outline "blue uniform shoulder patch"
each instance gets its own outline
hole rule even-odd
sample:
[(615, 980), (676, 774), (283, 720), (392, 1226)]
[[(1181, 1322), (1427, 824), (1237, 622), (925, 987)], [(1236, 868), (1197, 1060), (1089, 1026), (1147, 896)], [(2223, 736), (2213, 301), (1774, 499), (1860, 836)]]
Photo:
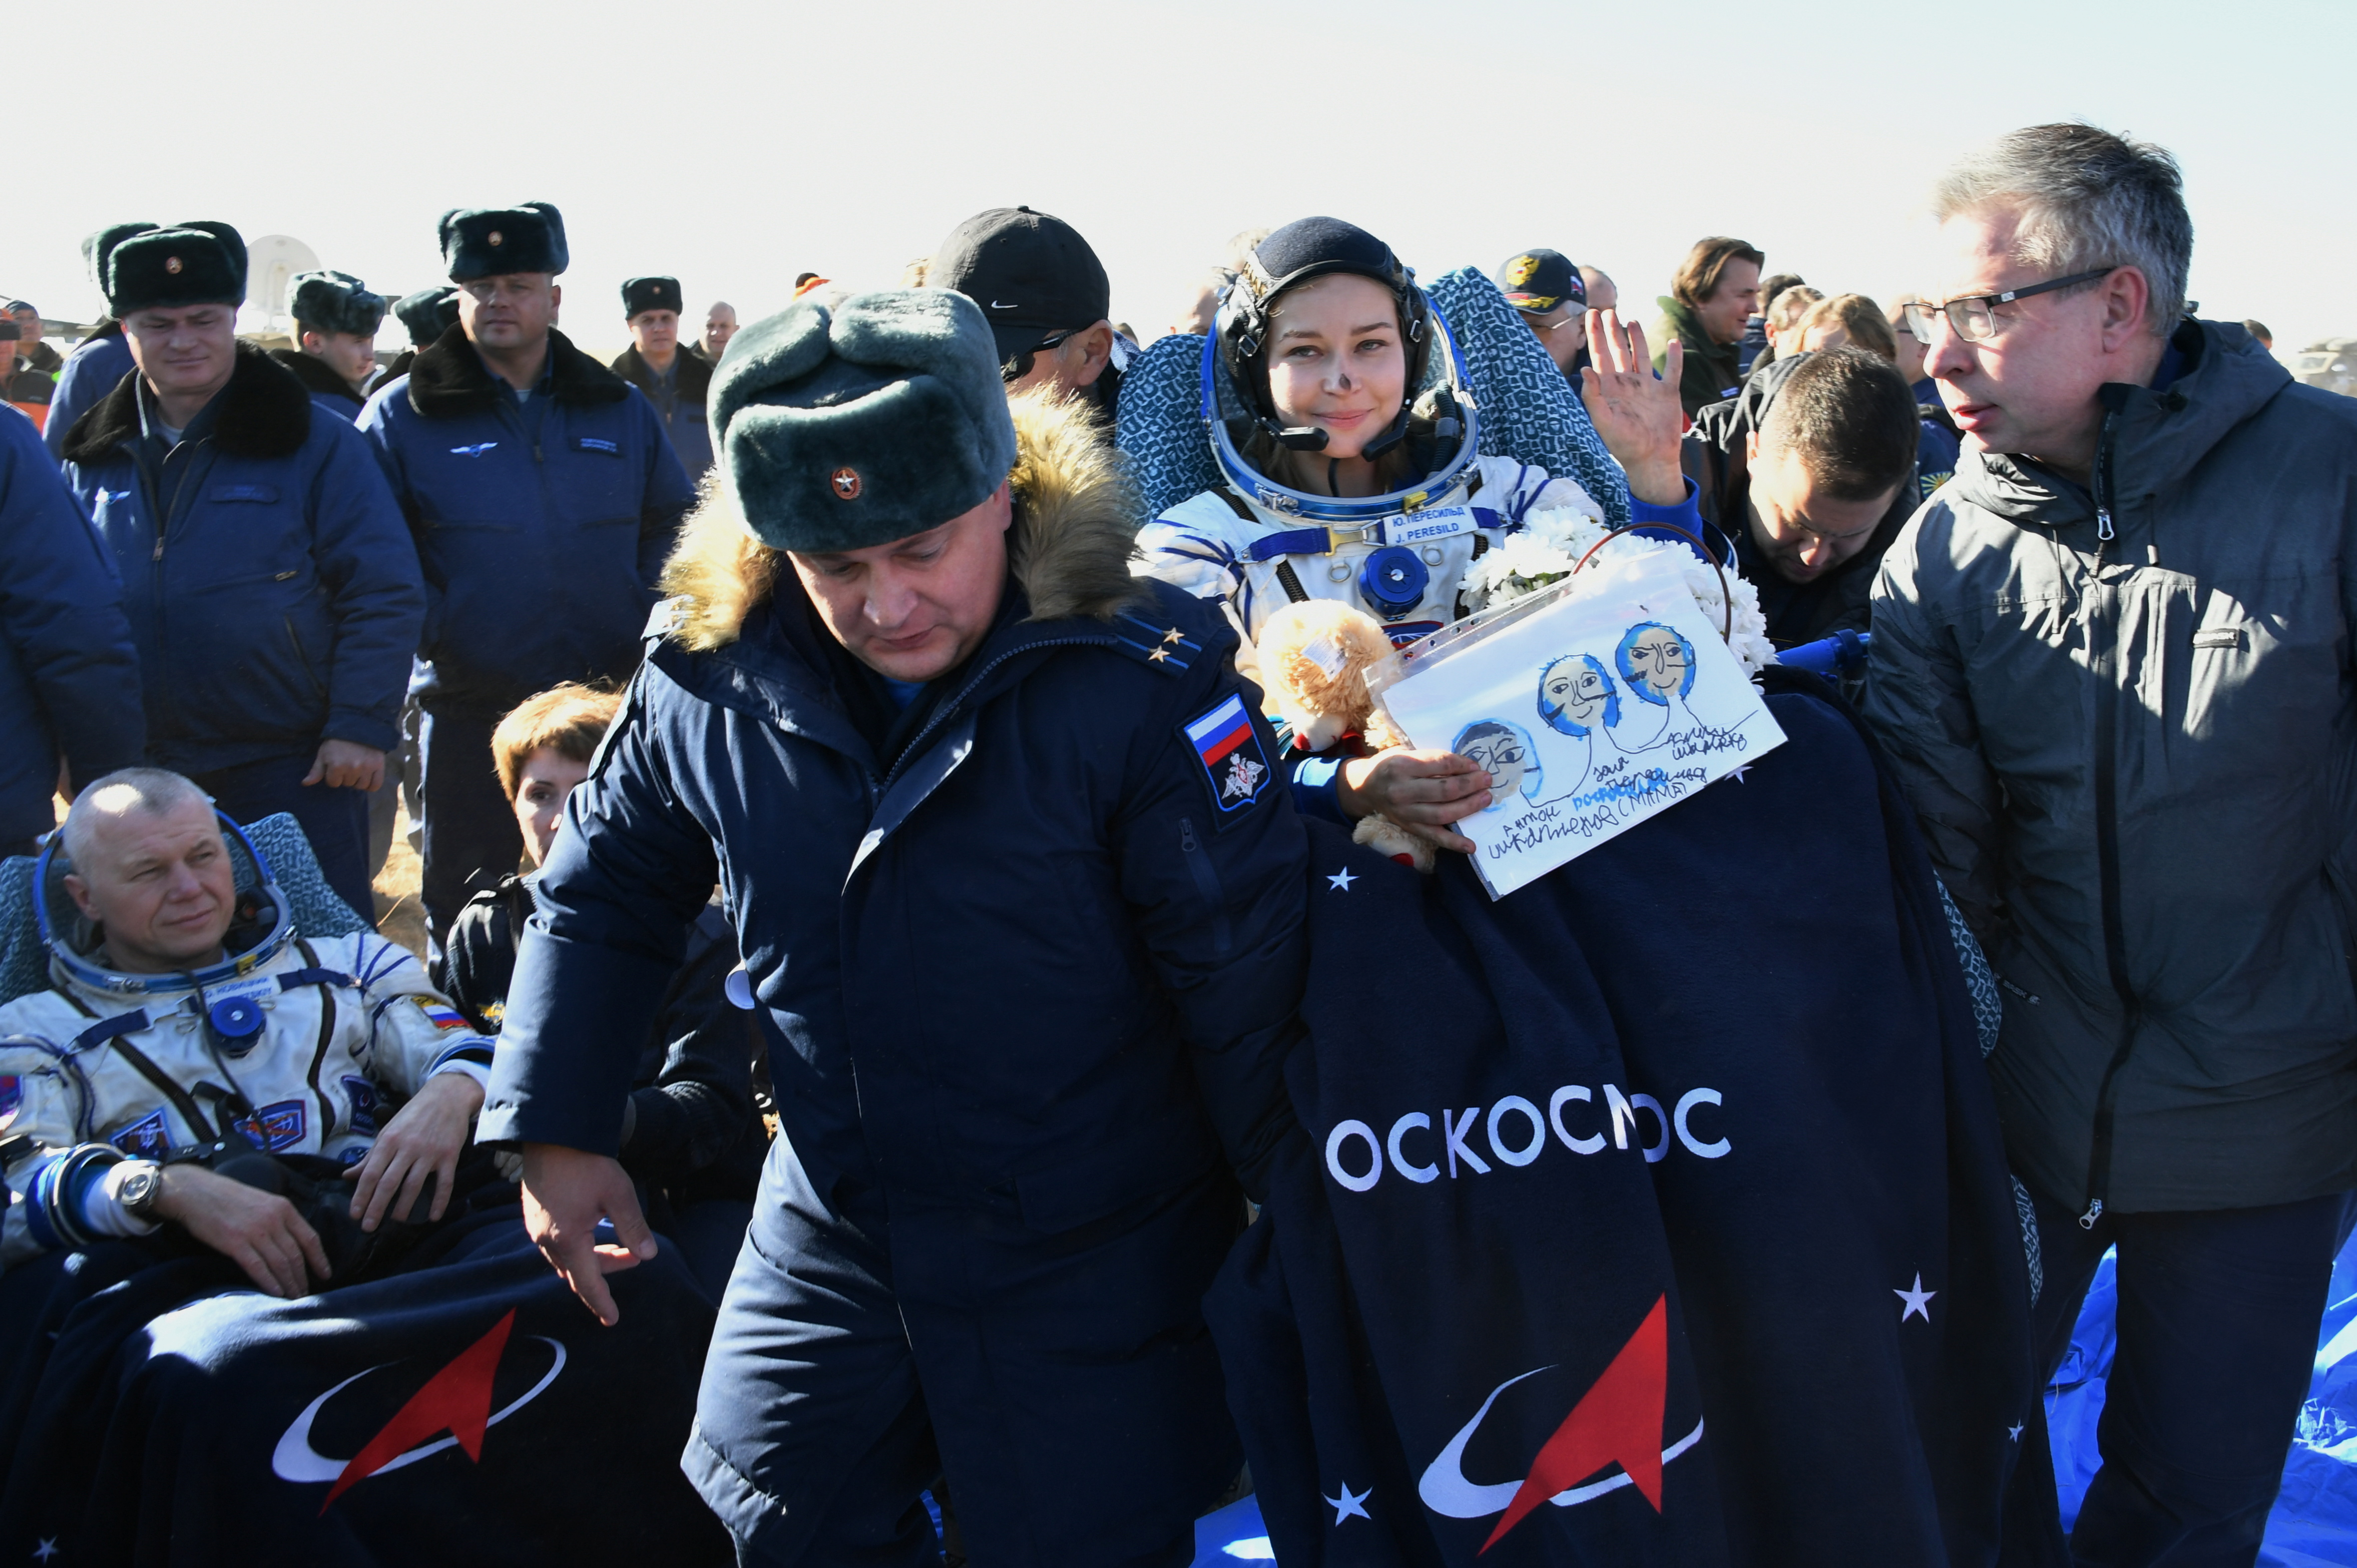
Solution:
[(1112, 631), (1123, 649), (1143, 661), (1173, 676), (1184, 673), (1203, 650), (1174, 626), (1159, 625), (1134, 614), (1123, 612), (1116, 617)]
[(134, 1156), (160, 1159), (171, 1147), (165, 1112), (159, 1108), (139, 1121), (115, 1133), (109, 1141), (126, 1154)]
[(1257, 730), (1241, 693), (1232, 693), (1210, 710), (1181, 726), (1183, 735), (1198, 758), (1222, 822), (1255, 803), (1274, 776)]

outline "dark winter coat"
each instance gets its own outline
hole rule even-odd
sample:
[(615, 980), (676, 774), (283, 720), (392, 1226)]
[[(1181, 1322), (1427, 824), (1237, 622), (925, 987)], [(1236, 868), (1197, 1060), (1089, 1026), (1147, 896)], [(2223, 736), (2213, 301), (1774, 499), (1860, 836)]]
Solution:
[(2005, 989), (2003, 1036), (1991, 1063), (2015, 1170), (2058, 1202), (2131, 1212), (2279, 1205), (2357, 1185), (2357, 403), (2299, 385), (2237, 326), (2197, 321), (2173, 338), (2183, 372), (2164, 388), (2106, 386), (2093, 493), (2021, 456), (1971, 453), (1889, 550), (1878, 582), (1866, 711), (1907, 781), (1943, 878), (1982, 937)]
[(256, 347), (240, 342), (233, 375), (167, 453), (148, 428), (153, 415), (141, 378), (128, 374), (67, 435), (65, 479), (113, 553), (141, 655), (151, 761), (192, 774), (314, 749), (328, 737), (389, 751), (399, 746), (398, 713), (423, 611), (418, 566), (397, 509), (364, 443), (350, 424), (318, 409), (296, 378)]
[(1761, 427), (1784, 383), (1809, 355), (1799, 353), (1779, 357), (1750, 375), (1738, 396), (1710, 404), (1695, 415), (1694, 425), (1682, 443), (1681, 463), (1698, 488), (1696, 501), (1701, 516), (1734, 541), (1742, 575), (1756, 585), (1770, 639), (1781, 648), (1826, 638), (1840, 630), (1867, 630), (1874, 582), (1884, 554), (1919, 505), (1918, 488), (1911, 475), (1858, 554), (1807, 584), (1792, 583), (1778, 574), (1757, 545), (1749, 527), (1747, 437)]
[(542, 384), (524, 401), (488, 371), (458, 326), (419, 354), (409, 374), (376, 391), (359, 420), (408, 519), (426, 583), (427, 607), (413, 692), (428, 705), (496, 714), (559, 682), (620, 678), (634, 670), (657, 576), (694, 494), (651, 403), (553, 330)]
[(301, 382), (317, 406), (350, 422), (355, 422), (366, 402), (320, 358), (292, 349), (272, 350), (271, 358), (286, 368)]
[(1685, 345), (1679, 390), (1682, 406), (1690, 420), (1705, 406), (1735, 395), (1744, 379), (1737, 344), (1720, 344), (1710, 338), (1688, 306), (1669, 296), (1656, 297), (1661, 312), (1653, 326), (1653, 362), (1656, 372), (1666, 371), (1667, 347), (1674, 339)]
[[(1085, 411), (1027, 403), (1007, 606), (968, 663), (924, 690), (880, 746), (861, 668), (834, 647), (777, 553), (749, 542), (724, 501), (699, 514), (669, 579), (686, 599), (640, 676), (557, 839), (515, 976), (479, 1134), (612, 1153), (635, 1057), (706, 889), (717, 876), (759, 997), (787, 1047), (770, 1057), (781, 1130), (762, 1187), (806, 1191), (889, 1246), (888, 1281), (944, 1451), (999, 1453), (1044, 1423), (1085, 1436), (1104, 1485), (1074, 1509), (1183, 1522), (1233, 1474), (1237, 1452), (1200, 1304), (1242, 1214), (1225, 1169), (1256, 1192), (1294, 1123), (1281, 1079), (1304, 980), (1305, 836), (1268, 762), (1276, 751), (1218, 607), (1128, 573), (1137, 508)], [(707, 1497), (770, 1484), (762, 1456), (718, 1437), (733, 1483), (702, 1482)], [(1229, 718), (1229, 749), (1208, 764), (1184, 726)], [(1014, 1305), (1063, 1278), (1049, 1317)]]
[(647, 364), (634, 345), (611, 360), (608, 368), (639, 388), (655, 408), (692, 485), (700, 481), (715, 460), (705, 405), (714, 366), (683, 348), (675, 356), (670, 377), (660, 376)]
[(0, 411), (0, 534), (6, 542), (7, 568), (0, 573), (0, 844), (47, 832), (55, 823), (51, 801), (61, 752), (80, 782), (142, 760), (145, 735), (138, 659), (113, 567), (27, 417)]

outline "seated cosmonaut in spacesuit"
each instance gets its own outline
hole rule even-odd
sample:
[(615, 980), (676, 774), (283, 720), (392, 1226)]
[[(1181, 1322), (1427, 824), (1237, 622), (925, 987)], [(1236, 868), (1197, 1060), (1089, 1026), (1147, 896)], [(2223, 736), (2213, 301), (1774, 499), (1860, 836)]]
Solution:
[(172, 1229), (234, 1261), (264, 1293), (302, 1296), (365, 1257), (389, 1216), (406, 1223), (441, 1218), (481, 1099), (493, 1046), (434, 991), (413, 955), (369, 931), (314, 940), (295, 929), (287, 902), (253, 846), (188, 779), (142, 768), (103, 777), (85, 789), (36, 872), (36, 901), (52, 984), (0, 1007), (0, 1156), (12, 1193), (0, 1234), (0, 1263)]

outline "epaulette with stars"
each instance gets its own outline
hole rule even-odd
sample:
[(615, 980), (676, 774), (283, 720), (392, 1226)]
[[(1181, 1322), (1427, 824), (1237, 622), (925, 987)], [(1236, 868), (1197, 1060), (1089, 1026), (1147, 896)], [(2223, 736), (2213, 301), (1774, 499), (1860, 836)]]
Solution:
[(1176, 628), (1161, 626), (1135, 615), (1121, 611), (1113, 630), (1116, 642), (1141, 660), (1175, 676), (1187, 671), (1202, 649)]

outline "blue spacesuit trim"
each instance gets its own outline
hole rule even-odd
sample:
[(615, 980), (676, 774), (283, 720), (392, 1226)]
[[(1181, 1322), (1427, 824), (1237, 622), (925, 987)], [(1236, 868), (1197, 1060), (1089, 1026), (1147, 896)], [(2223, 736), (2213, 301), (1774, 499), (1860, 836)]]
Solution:
[(34, 1239), (48, 1250), (80, 1250), (91, 1240), (82, 1224), (82, 1207), (91, 1185), (100, 1178), (105, 1168), (125, 1157), (116, 1149), (102, 1144), (85, 1144), (45, 1162), (35, 1171), (25, 1190), (27, 1227)]

